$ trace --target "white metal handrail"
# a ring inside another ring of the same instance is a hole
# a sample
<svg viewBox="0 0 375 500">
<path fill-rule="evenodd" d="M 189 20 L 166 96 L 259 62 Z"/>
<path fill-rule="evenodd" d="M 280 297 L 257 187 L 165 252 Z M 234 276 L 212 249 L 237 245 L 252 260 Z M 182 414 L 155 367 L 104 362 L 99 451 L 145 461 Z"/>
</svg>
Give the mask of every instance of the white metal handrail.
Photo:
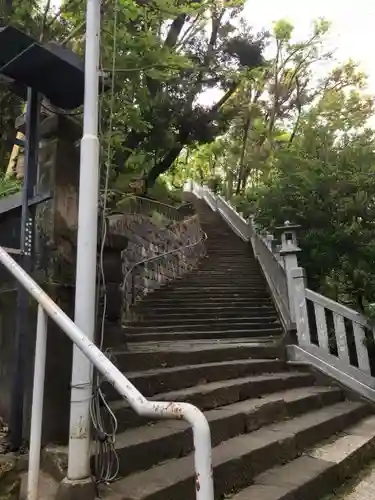
<svg viewBox="0 0 375 500">
<path fill-rule="evenodd" d="M 40 467 L 41 441 L 47 335 L 47 317 L 51 318 L 64 332 L 97 369 L 129 403 L 132 408 L 140 415 L 157 419 L 175 419 L 186 420 L 192 427 L 194 443 L 194 455 L 196 479 L 196 500 L 214 500 L 211 448 L 211 437 L 209 425 L 205 416 L 197 407 L 187 403 L 150 401 L 145 398 L 102 352 L 51 299 L 41 288 L 12 258 L 4 249 L 0 246 L 0 261 L 5 267 L 38 303 L 37 329 L 35 359 L 30 441 L 27 495 L 27 500 L 38 500 L 38 486 Z"/>
</svg>

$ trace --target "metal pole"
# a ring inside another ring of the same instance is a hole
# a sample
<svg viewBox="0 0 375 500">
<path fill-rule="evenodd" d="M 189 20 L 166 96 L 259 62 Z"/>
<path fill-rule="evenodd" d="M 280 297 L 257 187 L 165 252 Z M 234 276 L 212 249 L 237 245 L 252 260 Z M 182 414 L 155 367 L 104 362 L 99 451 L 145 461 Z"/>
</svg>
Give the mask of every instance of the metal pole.
<svg viewBox="0 0 375 500">
<path fill-rule="evenodd" d="M 37 330 L 35 350 L 34 375 L 30 438 L 29 462 L 27 490 L 27 500 L 38 500 L 39 473 L 40 469 L 40 459 L 42 430 L 43 408 L 46 357 L 47 335 L 47 316 L 42 306 L 39 304 L 38 311 Z"/>
<path fill-rule="evenodd" d="M 22 204 L 20 246 L 21 254 L 20 263 L 26 272 L 30 273 L 32 268 L 31 253 L 32 255 L 33 219 L 29 206 L 29 201 L 32 197 L 37 178 L 39 122 L 39 94 L 29 87 L 28 92 L 26 120 L 25 157 L 24 178 L 22 196 Z M 25 376 L 26 340 L 29 322 L 28 317 L 28 298 L 23 288 L 19 286 L 17 298 L 17 312 L 15 334 L 15 355 L 10 422 L 10 446 L 13 451 L 18 450 L 22 443 L 23 417 Z"/>
<path fill-rule="evenodd" d="M 79 205 L 76 285 L 75 308 L 75 322 L 90 340 L 94 340 L 95 324 L 97 246 L 99 181 L 98 102 L 99 81 L 100 23 L 100 0 L 88 0 L 86 18 L 85 87 L 83 133 L 81 144 Z M 67 480 L 77 480 L 90 478 L 90 402 L 92 395 L 92 363 L 75 347 L 73 353 L 72 385 L 71 400 L 69 451 Z"/>
<path fill-rule="evenodd" d="M 0 261 L 26 289 L 29 293 L 44 309 L 46 313 L 66 334 L 106 379 L 129 403 L 132 408 L 140 415 L 156 419 L 166 419 L 185 420 L 191 424 L 193 430 L 196 496 L 196 500 L 214 500 L 214 495 L 212 471 L 211 440 L 209 424 L 204 414 L 196 407 L 188 403 L 148 401 L 105 355 L 52 300 L 30 276 L 26 274 L 18 264 L 0 247 Z"/>
</svg>

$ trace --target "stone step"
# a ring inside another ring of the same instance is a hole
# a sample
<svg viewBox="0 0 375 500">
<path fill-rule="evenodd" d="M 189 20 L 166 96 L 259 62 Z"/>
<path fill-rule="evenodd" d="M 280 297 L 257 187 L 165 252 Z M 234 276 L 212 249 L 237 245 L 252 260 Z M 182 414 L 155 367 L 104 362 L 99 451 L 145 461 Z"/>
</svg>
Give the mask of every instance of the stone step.
<svg viewBox="0 0 375 500">
<path fill-rule="evenodd" d="M 202 271 L 208 271 L 213 270 L 221 272 L 228 270 L 235 272 L 239 272 L 243 271 L 246 272 L 261 273 L 260 269 L 258 265 L 253 265 L 245 258 L 242 260 L 236 259 L 237 263 L 234 263 L 234 259 L 217 258 L 215 259 L 210 259 L 209 263 L 206 263 L 199 268 Z"/>
<path fill-rule="evenodd" d="M 210 279 L 199 277 L 201 278 L 195 278 L 190 277 L 186 278 L 182 278 L 173 282 L 174 287 L 180 286 L 193 287 L 201 287 L 204 283 L 204 287 L 234 287 L 250 287 L 256 289 L 265 289 L 266 285 L 264 279 L 244 278 L 210 278 Z M 166 288 L 172 290 L 172 284 Z"/>
<path fill-rule="evenodd" d="M 235 272 L 227 272 L 221 271 L 214 274 L 211 272 L 202 273 L 202 271 L 199 273 L 196 271 L 185 275 L 178 279 L 181 281 L 199 280 L 203 277 L 205 281 L 212 281 L 216 280 L 221 282 L 222 280 L 235 281 L 239 280 L 246 281 L 263 282 L 264 284 L 264 279 L 259 269 L 255 269 L 251 270 L 247 269 L 241 269 L 241 271 Z"/>
<path fill-rule="evenodd" d="M 222 343 L 218 342 L 214 344 L 211 340 L 204 342 L 173 342 L 163 343 L 159 342 L 155 343 L 133 343 L 127 347 L 124 351 L 117 350 L 114 352 L 116 364 L 119 369 L 123 371 L 131 371 L 152 369 L 162 367 L 168 367 L 195 364 L 228 361 L 239 359 L 271 359 L 279 357 L 280 351 L 278 347 L 259 345 L 253 345 L 250 343 Z"/>
<path fill-rule="evenodd" d="M 261 398 L 251 399 L 207 411 L 205 415 L 209 423 L 211 431 L 212 445 L 216 446 L 228 439 L 251 432 L 271 423 L 300 415 L 316 409 L 342 401 L 344 396 L 341 389 L 319 386 L 317 387 L 307 387 L 272 393 Z M 141 470 L 145 470 L 169 459 L 182 457 L 192 452 L 193 446 L 191 431 L 187 423 L 175 421 L 162 421 L 152 425 L 129 430 L 117 436 L 116 447 L 120 460 L 120 475 L 124 476 Z"/>
<path fill-rule="evenodd" d="M 251 256 L 243 253 L 229 253 L 225 254 L 220 251 L 216 251 L 218 252 L 208 250 L 208 254 L 205 260 L 203 260 L 202 268 L 208 268 L 213 266 L 213 264 L 224 263 L 228 264 L 234 268 L 238 268 L 243 267 L 243 269 L 251 268 L 259 270 L 259 265 L 257 261 Z"/>
<path fill-rule="evenodd" d="M 356 423 L 368 413 L 368 407 L 362 403 L 356 402 L 342 402 L 286 421 L 270 425 L 245 435 L 238 436 L 221 443 L 213 449 L 213 460 L 215 491 L 215 499 L 219 499 L 233 491 L 248 486 L 255 476 L 274 466 L 295 458 L 308 448 Z M 118 481 L 111 486 L 112 491 L 116 492 L 124 500 L 194 500 L 196 488 L 200 486 L 195 477 L 192 456 L 187 456 L 182 458 L 168 461 L 163 464 L 142 472 L 138 472 Z"/>
<path fill-rule="evenodd" d="M 204 304 L 196 305 L 192 308 L 189 304 L 185 306 L 181 305 L 178 309 L 178 311 L 172 307 L 158 306 L 157 308 L 143 307 L 143 304 L 139 304 L 141 305 L 135 309 L 134 314 L 150 318 L 157 317 L 170 318 L 174 317 L 179 318 L 189 317 L 193 316 L 197 318 L 209 315 L 213 317 L 235 317 L 244 313 L 247 317 L 254 316 L 260 316 L 264 314 L 268 314 L 272 315 L 275 311 L 274 307 L 267 305 L 255 306 L 244 304 L 241 306 L 234 306 L 230 305 L 223 307 L 214 306 Z"/>
<path fill-rule="evenodd" d="M 185 325 L 190 325 L 201 324 L 203 320 L 206 325 L 214 323 L 231 322 L 235 320 L 237 322 L 274 323 L 279 321 L 278 317 L 275 310 L 270 312 L 257 311 L 253 311 L 249 314 L 244 311 L 240 313 L 230 314 L 226 313 L 226 308 L 222 308 L 221 312 L 217 315 L 210 313 L 212 312 L 201 313 L 198 317 L 189 315 L 182 316 L 161 314 L 154 311 L 150 318 L 146 311 L 143 315 L 138 315 L 130 320 L 124 322 L 124 324 L 130 327 L 135 326 L 147 326 L 145 325 L 156 326 L 160 325 L 165 326 L 171 324 L 182 323 Z"/>
<path fill-rule="evenodd" d="M 318 445 L 307 452 L 302 456 L 286 464 L 272 469 L 255 477 L 253 485 L 228 498 L 235 500 L 312 500 L 322 499 L 326 494 L 331 494 L 348 479 L 361 471 L 369 460 L 375 458 L 375 416 L 370 416 L 346 430 L 344 435 L 339 436 L 325 444 Z"/>
<path fill-rule="evenodd" d="M 161 330 L 168 331 L 185 331 L 191 328 L 198 330 L 202 329 L 205 330 L 209 328 L 215 330 L 242 324 L 247 326 L 254 325 L 254 328 L 271 325 L 280 325 L 277 315 L 271 314 L 260 316 L 245 316 L 243 315 L 234 317 L 213 318 L 209 316 L 201 318 L 185 318 L 181 320 L 174 318 L 166 318 L 162 317 L 149 319 L 146 317 L 143 321 L 142 319 L 124 323 L 128 331 L 148 331 L 152 330 L 157 331 Z"/>
<path fill-rule="evenodd" d="M 165 393 L 160 393 L 150 398 L 151 400 L 162 401 L 171 401 L 186 402 L 197 406 L 202 410 L 208 410 L 227 405 L 236 402 L 251 398 L 260 397 L 265 394 L 277 391 L 299 387 L 313 385 L 315 381 L 313 374 L 295 371 L 293 372 L 288 371 L 268 374 L 255 375 L 228 380 L 221 380 L 217 382 L 205 383 L 195 386 Z M 118 421 L 119 431 L 125 430 L 131 427 L 136 427 L 144 424 L 149 420 L 136 414 L 124 400 L 111 402 L 111 407 Z"/>
<path fill-rule="evenodd" d="M 128 332 L 123 340 L 127 342 L 141 342 L 171 340 L 210 339 L 216 340 L 223 339 L 235 339 L 244 342 L 250 339 L 259 343 L 264 342 L 264 339 L 272 339 L 274 340 L 282 335 L 283 331 L 282 327 L 276 327 L 272 328 L 242 329 L 235 329 L 201 330 L 197 331 L 193 330 L 181 331 L 170 331 L 142 333 L 137 332 L 135 333 Z"/>
<path fill-rule="evenodd" d="M 191 276 L 198 277 L 228 277 L 228 275 L 225 271 L 217 269 L 214 266 L 213 269 L 206 269 L 205 266 L 201 266 L 190 274 Z M 252 278 L 250 277 L 258 276 L 262 277 L 263 276 L 259 266 L 248 266 L 247 264 L 246 268 L 241 268 L 237 271 L 232 273 L 231 276 L 236 277 L 247 277 Z"/>
<path fill-rule="evenodd" d="M 126 326 L 127 335 L 133 335 L 141 333 L 164 333 L 169 332 L 177 334 L 181 332 L 205 332 L 210 331 L 215 332 L 229 332 L 235 330 L 250 331 L 254 333 L 258 328 L 262 330 L 268 329 L 275 330 L 276 335 L 281 330 L 280 323 L 273 319 L 269 320 L 265 319 L 262 321 L 256 321 L 251 318 L 247 319 L 243 319 L 239 318 L 238 320 L 218 320 L 213 323 L 206 322 L 202 320 L 198 323 L 187 323 L 177 324 L 161 325 L 156 325 L 152 326 L 152 321 L 144 324 L 140 323 L 141 326 Z"/>
<path fill-rule="evenodd" d="M 247 305 L 255 307 L 263 305 L 272 305 L 273 303 L 270 297 L 245 297 L 241 296 L 233 297 L 219 296 L 215 297 L 205 296 L 203 301 L 199 298 L 192 296 L 187 297 L 163 296 L 159 293 L 150 295 L 139 305 L 146 307 L 162 305 L 167 304 L 175 309 L 176 304 L 181 305 L 185 305 L 191 307 L 206 305 L 209 306 L 222 307 L 227 305 L 230 306 L 238 306 Z"/>
<path fill-rule="evenodd" d="M 194 283 L 194 282 L 202 284 L 210 283 L 211 284 L 215 283 L 220 284 L 236 283 L 238 282 L 242 283 L 255 284 L 265 284 L 264 277 L 253 274 L 246 275 L 242 274 L 228 276 L 228 273 L 221 273 L 223 274 L 213 275 L 211 274 L 206 276 L 201 274 L 197 275 L 186 276 L 175 282 L 178 283 Z"/>
<path fill-rule="evenodd" d="M 266 373 L 274 373 L 289 370 L 289 367 L 284 360 L 266 360 L 268 359 L 250 360 L 246 359 L 242 360 L 227 361 L 216 363 L 207 363 L 195 365 L 182 366 L 133 372 L 126 372 L 127 377 L 146 397 L 150 397 L 156 394 L 171 391 L 192 387 L 200 384 L 204 381 L 206 383 L 216 382 L 220 380 L 228 380 L 245 376 Z M 103 386 L 104 391 L 109 400 L 118 399 L 118 393 L 111 384 L 105 383 Z"/>
<path fill-rule="evenodd" d="M 240 292 L 245 293 L 251 292 L 255 293 L 264 293 L 266 290 L 266 285 L 257 287 L 253 286 L 246 283 L 242 285 L 233 284 L 225 285 L 218 284 L 210 286 L 203 283 L 199 286 L 187 285 L 181 283 L 177 281 L 171 285 L 168 285 L 159 290 L 167 291 L 174 294 L 177 293 L 186 293 L 190 292 L 194 293 L 199 292 L 209 292 L 232 293 L 236 293 Z"/>
<path fill-rule="evenodd" d="M 231 301 L 237 297 L 246 298 L 246 297 L 251 298 L 260 299 L 270 298 L 270 294 L 266 289 L 262 290 L 256 290 L 252 288 L 243 288 L 235 287 L 229 288 L 219 287 L 205 288 L 182 288 L 173 290 L 173 293 L 169 290 L 163 288 L 158 291 L 158 299 L 164 297 L 173 298 L 174 300 L 179 299 L 188 300 L 192 298 L 206 300 L 211 300 L 224 297 L 227 301 Z"/>
</svg>

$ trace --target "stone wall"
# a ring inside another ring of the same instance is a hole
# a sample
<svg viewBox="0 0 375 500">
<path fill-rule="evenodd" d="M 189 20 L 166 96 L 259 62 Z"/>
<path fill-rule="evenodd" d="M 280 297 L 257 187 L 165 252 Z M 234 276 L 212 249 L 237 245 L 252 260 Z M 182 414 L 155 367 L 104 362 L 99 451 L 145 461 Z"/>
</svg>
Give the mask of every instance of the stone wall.
<svg viewBox="0 0 375 500">
<path fill-rule="evenodd" d="M 199 217 L 195 215 L 180 221 L 170 221 L 157 224 L 149 217 L 139 214 L 128 214 L 124 215 L 114 215 L 109 218 L 109 225 L 111 233 L 124 235 L 128 240 L 127 248 L 122 253 L 123 266 L 122 271 L 123 280 L 122 293 L 122 309 L 125 316 L 130 314 L 129 308 L 147 294 L 161 287 L 164 283 L 177 278 L 194 269 L 205 254 L 204 236 L 200 226 Z"/>
</svg>

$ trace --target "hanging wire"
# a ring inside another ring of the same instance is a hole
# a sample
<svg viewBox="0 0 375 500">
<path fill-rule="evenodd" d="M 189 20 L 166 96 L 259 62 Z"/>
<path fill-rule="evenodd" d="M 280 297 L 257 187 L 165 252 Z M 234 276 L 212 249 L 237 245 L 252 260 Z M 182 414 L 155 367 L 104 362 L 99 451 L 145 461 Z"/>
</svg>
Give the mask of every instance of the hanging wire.
<svg viewBox="0 0 375 500">
<path fill-rule="evenodd" d="M 115 443 L 118 424 L 116 417 L 107 402 L 102 386 L 105 379 L 96 371 L 94 382 L 94 391 L 90 407 L 91 418 L 95 433 L 94 438 L 94 475 L 97 483 L 108 483 L 115 480 L 119 472 L 119 459 L 116 449 Z M 112 149 L 111 143 L 113 127 L 113 117 L 115 97 L 115 77 L 117 42 L 118 0 L 114 0 L 113 50 L 112 57 L 112 75 L 110 95 L 110 107 L 108 139 L 107 150 L 104 156 L 106 163 L 106 168 L 103 193 L 101 199 L 101 242 L 100 247 L 97 304 L 97 310 L 99 310 L 101 290 L 103 290 L 103 309 L 99 327 L 100 336 L 99 347 L 103 351 L 105 319 L 107 306 L 107 295 L 104 268 L 104 249 L 107 233 L 107 221 L 106 216 Z M 99 113 L 99 132 L 102 136 L 101 124 L 104 96 L 104 89 L 102 89 Z M 104 350 L 106 356 L 114 362 L 113 354 L 109 350 Z M 101 71 L 103 71 L 103 65 L 101 61 Z"/>
</svg>

